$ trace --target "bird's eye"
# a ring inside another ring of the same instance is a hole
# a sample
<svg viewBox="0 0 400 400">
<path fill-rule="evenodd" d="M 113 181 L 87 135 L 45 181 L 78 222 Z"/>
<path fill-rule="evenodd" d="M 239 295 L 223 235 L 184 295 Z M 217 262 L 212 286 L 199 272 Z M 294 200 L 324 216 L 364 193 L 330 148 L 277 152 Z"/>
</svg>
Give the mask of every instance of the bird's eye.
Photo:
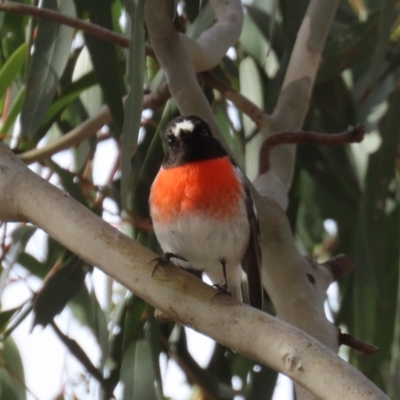
<svg viewBox="0 0 400 400">
<path fill-rule="evenodd" d="M 209 137 L 210 135 L 210 134 L 206 129 L 202 129 L 200 132 L 200 136 L 203 137 Z"/>
<path fill-rule="evenodd" d="M 168 135 L 167 137 L 167 141 L 168 145 L 172 146 L 177 143 L 178 140 L 177 139 L 175 135 Z"/>
</svg>

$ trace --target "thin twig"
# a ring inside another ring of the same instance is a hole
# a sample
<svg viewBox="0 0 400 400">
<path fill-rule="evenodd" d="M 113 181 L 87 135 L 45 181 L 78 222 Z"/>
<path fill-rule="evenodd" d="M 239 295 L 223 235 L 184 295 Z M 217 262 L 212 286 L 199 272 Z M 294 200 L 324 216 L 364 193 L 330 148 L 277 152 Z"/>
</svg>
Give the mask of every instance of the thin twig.
<svg viewBox="0 0 400 400">
<path fill-rule="evenodd" d="M 340 133 L 334 134 L 319 133 L 310 131 L 300 131 L 296 132 L 292 131 L 278 132 L 273 134 L 266 139 L 263 144 L 260 153 L 260 174 L 268 172 L 270 168 L 270 154 L 272 149 L 278 145 L 287 144 L 308 144 L 332 146 L 335 145 L 340 145 L 348 143 L 360 142 L 363 140 L 365 133 L 365 127 L 362 125 L 356 125 L 355 127 Z"/>
<path fill-rule="evenodd" d="M 209 86 L 219 91 L 224 97 L 232 102 L 239 109 L 248 116 L 249 116 L 256 125 L 260 129 L 266 124 L 269 118 L 267 114 L 255 104 L 232 87 L 221 79 L 215 76 L 209 72 L 205 72 L 197 74 L 199 80 Z"/>
<path fill-rule="evenodd" d="M 95 134 L 106 124 L 111 122 L 112 118 L 107 107 L 104 106 L 96 116 L 88 119 L 71 131 L 54 141 L 41 148 L 37 148 L 30 150 L 18 155 L 21 160 L 27 164 L 28 164 L 48 158 L 61 151 L 77 145 Z"/>
<path fill-rule="evenodd" d="M 51 20 L 70 27 L 84 31 L 86 33 L 103 40 L 125 48 L 129 47 L 130 40 L 123 36 L 114 32 L 92 23 L 87 22 L 79 19 L 67 16 L 58 12 L 47 9 L 9 1 L 0 2 L 0 11 L 8 11 L 17 13 Z"/>
<path fill-rule="evenodd" d="M 357 338 L 352 335 L 344 333 L 342 333 L 340 329 L 338 329 L 339 333 L 339 344 L 341 345 L 345 345 L 354 349 L 364 354 L 368 355 L 372 355 L 376 354 L 379 350 L 379 348 L 378 347 L 374 345 Z"/>
<path fill-rule="evenodd" d="M 325 262 L 320 265 L 322 265 L 329 269 L 335 281 L 339 280 L 353 271 L 355 267 L 355 263 L 351 259 L 351 258 L 343 254 L 339 254 Z"/>
</svg>

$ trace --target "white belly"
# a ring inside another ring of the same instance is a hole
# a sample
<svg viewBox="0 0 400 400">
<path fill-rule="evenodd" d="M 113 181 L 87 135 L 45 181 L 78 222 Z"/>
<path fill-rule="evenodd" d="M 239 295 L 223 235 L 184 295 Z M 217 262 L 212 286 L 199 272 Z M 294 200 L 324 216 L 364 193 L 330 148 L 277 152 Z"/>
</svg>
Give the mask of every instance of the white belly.
<svg viewBox="0 0 400 400">
<path fill-rule="evenodd" d="M 240 264 L 249 240 L 249 225 L 245 208 L 243 203 L 242 210 L 233 221 L 220 220 L 207 218 L 202 215 L 194 216 L 181 215 L 175 222 L 168 224 L 168 230 L 164 224 L 158 224 L 156 219 L 153 223 L 157 238 L 164 252 L 169 252 L 185 258 L 187 262 L 177 259 L 171 259 L 174 263 L 185 268 L 191 268 L 205 272 L 214 284 L 224 285 L 223 270 L 221 261 L 225 261 L 228 288 L 237 299 L 241 300 L 240 285 L 242 274 Z"/>
</svg>

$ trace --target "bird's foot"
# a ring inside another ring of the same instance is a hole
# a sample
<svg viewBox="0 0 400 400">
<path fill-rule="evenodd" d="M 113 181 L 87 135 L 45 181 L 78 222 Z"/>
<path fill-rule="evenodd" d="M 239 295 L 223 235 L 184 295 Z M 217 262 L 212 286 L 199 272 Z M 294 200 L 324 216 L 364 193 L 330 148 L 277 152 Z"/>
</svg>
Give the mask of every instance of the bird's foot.
<svg viewBox="0 0 400 400">
<path fill-rule="evenodd" d="M 162 256 L 154 258 L 155 259 L 150 260 L 150 262 L 156 262 L 152 274 L 152 278 L 154 275 L 154 274 L 159 266 L 170 262 L 172 258 L 175 258 L 183 261 L 187 261 L 186 259 L 182 257 L 171 252 L 167 252 L 162 255 Z"/>
<path fill-rule="evenodd" d="M 222 294 L 226 295 L 231 296 L 231 293 L 226 284 L 226 283 L 222 285 L 216 284 L 212 285 L 213 288 L 217 289 L 217 293 L 213 296 L 215 297 L 221 294 Z"/>
</svg>

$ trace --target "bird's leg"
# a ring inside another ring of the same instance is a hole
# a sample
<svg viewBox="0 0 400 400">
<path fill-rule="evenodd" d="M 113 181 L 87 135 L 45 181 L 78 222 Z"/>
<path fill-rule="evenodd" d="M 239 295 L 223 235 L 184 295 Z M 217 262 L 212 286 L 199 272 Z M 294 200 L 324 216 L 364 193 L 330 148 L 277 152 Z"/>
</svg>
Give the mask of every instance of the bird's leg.
<svg viewBox="0 0 400 400">
<path fill-rule="evenodd" d="M 175 258 L 183 261 L 187 261 L 186 259 L 182 257 L 171 252 L 167 252 L 162 255 L 162 256 L 154 258 L 149 262 L 156 262 L 156 264 L 153 270 L 152 275 L 153 277 L 155 272 L 159 266 L 170 262 L 172 258 Z"/>
<path fill-rule="evenodd" d="M 226 274 L 226 261 L 223 257 L 220 261 L 222 266 L 223 272 L 223 285 L 215 284 L 212 286 L 217 289 L 219 293 L 217 293 L 217 295 L 223 293 L 221 294 L 231 295 L 231 293 L 228 288 Z"/>
</svg>

